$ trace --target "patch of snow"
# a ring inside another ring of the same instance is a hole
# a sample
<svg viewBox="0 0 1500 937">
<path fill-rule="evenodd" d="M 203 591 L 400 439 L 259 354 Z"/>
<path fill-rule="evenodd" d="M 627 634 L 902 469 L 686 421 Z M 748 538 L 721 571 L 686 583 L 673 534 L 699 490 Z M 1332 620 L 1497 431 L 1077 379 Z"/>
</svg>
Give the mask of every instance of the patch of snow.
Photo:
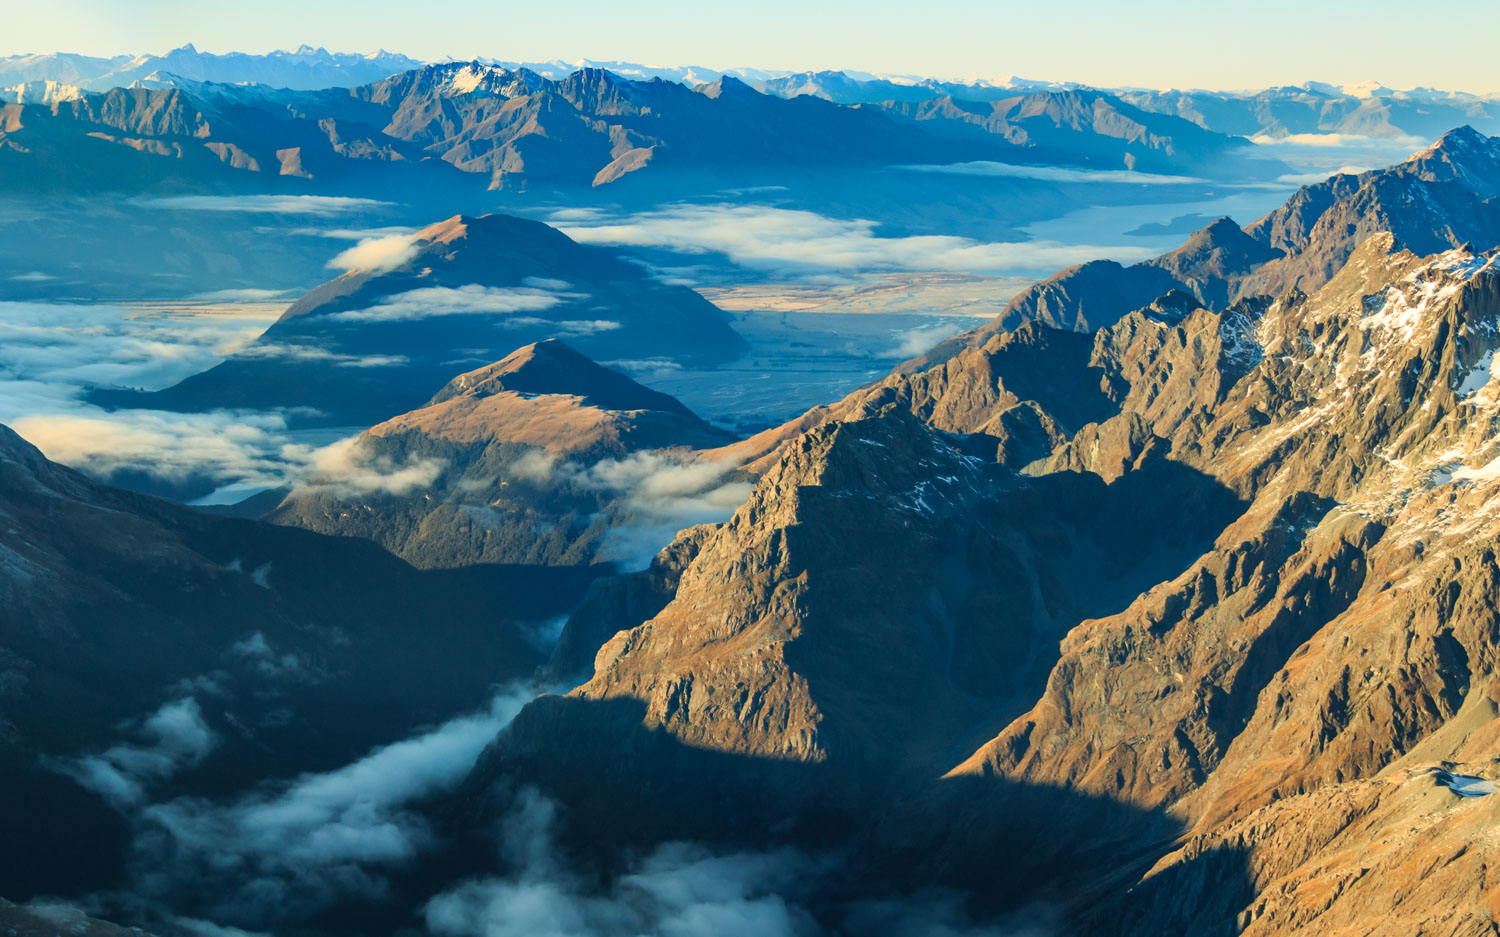
<svg viewBox="0 0 1500 937">
<path fill-rule="evenodd" d="M 1500 786 L 1496 782 L 1475 776 L 1456 773 L 1440 769 L 1435 772 L 1435 778 L 1438 784 L 1446 787 L 1459 797 L 1474 798 L 1486 796 L 1500 792 Z"/>
<path fill-rule="evenodd" d="M 1451 474 L 1451 479 L 1456 480 L 1483 481 L 1500 477 L 1500 455 L 1478 468 L 1463 466 L 1454 469 Z"/>
<path fill-rule="evenodd" d="M 1493 376 L 1492 371 L 1495 351 L 1491 350 L 1467 373 L 1455 392 L 1461 400 L 1468 400 L 1491 382 Z"/>
</svg>

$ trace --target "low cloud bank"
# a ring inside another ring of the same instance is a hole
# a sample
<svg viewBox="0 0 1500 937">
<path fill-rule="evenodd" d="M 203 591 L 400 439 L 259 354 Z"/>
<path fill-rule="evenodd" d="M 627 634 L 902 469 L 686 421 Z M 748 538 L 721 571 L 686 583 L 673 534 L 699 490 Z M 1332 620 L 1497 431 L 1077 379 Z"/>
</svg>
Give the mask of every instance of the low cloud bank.
<svg viewBox="0 0 1500 937">
<path fill-rule="evenodd" d="M 136 203 L 152 208 L 180 211 L 205 211 L 256 212 L 289 215 L 326 215 L 392 207 L 393 203 L 363 198 L 305 195 L 239 195 L 223 196 L 192 195 L 136 199 Z"/>
<path fill-rule="evenodd" d="M 1062 267 L 1102 257 L 1125 261 L 1145 259 L 1150 251 L 1135 247 L 1066 244 L 1048 241 L 982 242 L 963 237 L 934 235 L 899 237 L 878 237 L 874 220 L 840 220 L 811 212 L 763 206 L 720 203 L 708 205 L 677 205 L 627 216 L 611 215 L 600 210 L 558 212 L 549 219 L 573 239 L 584 243 L 663 248 L 684 253 L 721 253 L 741 267 L 796 276 L 881 271 L 1013 273 L 1051 272 Z"/>
<path fill-rule="evenodd" d="M 332 495 L 338 497 L 352 497 L 377 493 L 404 495 L 433 484 L 447 465 L 442 459 L 419 458 L 397 463 L 385 456 L 373 455 L 363 443 L 361 436 L 344 439 L 321 448 L 303 450 L 291 446 L 283 451 L 303 464 L 296 487 L 301 492 Z"/>
<path fill-rule="evenodd" d="M 903 332 L 891 348 L 881 356 L 908 359 L 924 353 L 937 344 L 963 331 L 966 327 L 965 323 L 949 322 L 940 322 L 929 325 L 919 326 Z"/>
<path fill-rule="evenodd" d="M 180 771 L 201 763 L 218 742 L 215 734 L 205 722 L 197 700 L 188 696 L 164 705 L 153 714 L 133 733 L 139 741 L 117 744 L 99 754 L 51 761 L 51 767 L 70 777 L 118 809 L 135 808 L 145 803 L 150 789 L 169 780 Z"/>
<path fill-rule="evenodd" d="M 116 746 L 91 760 L 108 764 L 94 788 L 132 820 L 135 832 L 132 890 L 127 895 L 99 896 L 199 937 L 249 937 L 304 929 L 312 918 L 344 903 L 391 899 L 391 874 L 422 861 L 424 853 L 441 845 L 421 806 L 465 779 L 486 747 L 543 688 L 518 684 L 498 691 L 485 708 L 385 746 L 337 769 L 264 784 L 231 798 L 178 797 L 150 803 L 152 785 L 206 756 L 216 741 L 191 698 L 169 703 L 134 731 L 139 741 Z M 577 872 L 555 844 L 560 807 L 532 788 L 516 790 L 496 831 L 497 874 L 439 885 L 409 898 L 431 937 L 608 937 L 724 935 L 728 937 L 1039 937 L 1051 931 L 1044 917 L 976 923 L 957 894 L 935 890 L 871 898 L 870 890 L 844 876 L 839 858 L 786 847 L 761 851 L 724 851 L 689 842 L 668 843 L 636 858 L 611 882 Z M 235 644 L 233 653 L 251 660 L 276 657 L 264 636 L 254 635 Z M 75 921 L 81 912 L 63 904 L 53 916 Z"/>
<path fill-rule="evenodd" d="M 193 912 L 237 927 L 266 928 L 286 919 L 309 914 L 341 898 L 380 896 L 385 890 L 383 871 L 406 864 L 434 841 L 429 826 L 412 807 L 419 801 L 454 786 L 468 774 L 482 750 L 540 690 L 532 686 L 518 686 L 499 691 L 484 710 L 455 718 L 427 732 L 377 749 L 343 768 L 265 786 L 228 802 L 186 797 L 148 806 L 137 813 L 139 887 L 148 896 L 170 902 L 185 898 L 202 911 Z"/>
<path fill-rule="evenodd" d="M 417 241 L 413 234 L 396 233 L 361 238 L 357 244 L 342 251 L 327 262 L 326 267 L 348 272 L 358 270 L 380 272 L 395 269 L 410 260 L 418 252 Z"/>
<path fill-rule="evenodd" d="M 239 358 L 265 358 L 286 360 L 327 362 L 339 367 L 363 368 L 405 366 L 410 362 L 406 356 L 396 355 L 354 355 L 335 352 L 317 346 L 273 343 L 259 343 L 247 347 L 238 354 Z"/>
<path fill-rule="evenodd" d="M 225 356 L 251 343 L 275 319 L 275 312 L 226 316 L 195 316 L 143 315 L 128 306 L 87 303 L 0 302 L 0 380 L 9 385 L 19 381 L 32 381 L 75 390 L 89 384 L 134 386 L 157 390 L 212 366 Z M 0 397 L 0 420 L 12 419 L 26 399 L 14 393 Z"/>
<path fill-rule="evenodd" d="M 1315 185 L 1324 181 L 1334 175 L 1348 174 L 1357 175 L 1369 171 L 1374 167 L 1350 165 L 1344 165 L 1324 171 L 1317 171 L 1293 174 L 1286 174 L 1278 177 L 1277 182 L 1299 185 Z"/>
<path fill-rule="evenodd" d="M 304 451 L 285 444 L 286 417 L 276 413 L 222 411 L 200 414 L 181 414 L 144 410 L 106 412 L 93 408 L 80 408 L 74 413 L 41 414 L 10 420 L 11 427 L 52 459 L 107 479 L 121 472 L 142 471 L 167 482 L 184 483 L 198 478 L 275 487 L 298 469 L 299 460 L 286 458 Z"/>
<path fill-rule="evenodd" d="M 636 452 L 622 459 L 607 459 L 588 465 L 558 459 L 535 450 L 510 465 L 512 476 L 534 482 L 556 482 L 619 495 L 620 501 L 614 523 L 601 542 L 600 555 L 626 571 L 647 568 L 652 558 L 684 528 L 698 524 L 725 521 L 748 498 L 754 487 L 748 481 L 728 480 L 734 465 L 705 459 L 679 460 L 653 452 Z"/>
<path fill-rule="evenodd" d="M 1250 138 L 1252 142 L 1260 146 L 1283 147 L 1305 147 L 1334 149 L 1356 147 L 1402 148 L 1407 147 L 1414 149 L 1425 146 L 1432 141 L 1421 137 L 1406 135 L 1380 136 L 1329 132 L 1325 133 L 1303 133 L 1279 135 L 1258 134 Z"/>
<path fill-rule="evenodd" d="M 832 857 L 817 857 L 789 848 L 765 852 L 716 852 L 695 843 L 666 843 L 638 861 L 623 876 L 602 887 L 572 871 L 553 844 L 557 805 L 534 790 L 522 789 L 501 826 L 498 845 L 511 875 L 465 882 L 430 899 L 422 910 L 426 925 L 433 937 L 636 937 L 645 933 L 665 937 L 818 937 L 835 934 L 851 937 L 1040 937 L 1051 930 L 1043 924 L 1011 922 L 990 925 L 973 922 L 955 895 L 936 891 L 877 899 L 833 899 L 828 886 L 840 864 Z"/>
<path fill-rule="evenodd" d="M 1195 177 L 1139 172 L 1131 170 L 1099 170 L 1051 166 L 1013 164 L 990 161 L 972 161 L 963 163 L 906 165 L 894 168 L 912 172 L 1029 179 L 1056 182 L 1149 185 L 1211 185 L 1210 180 Z"/>
<path fill-rule="evenodd" d="M 240 288 L 242 289 L 222 289 L 203 292 L 187 297 L 191 300 L 207 302 L 264 302 L 282 298 L 295 291 L 289 289 Z"/>
<path fill-rule="evenodd" d="M 454 315 L 505 315 L 520 312 L 534 312 L 549 309 L 563 302 L 565 298 L 556 292 L 528 287 L 508 288 L 468 284 L 460 287 L 423 287 L 386 297 L 372 307 L 329 314 L 330 318 L 343 321 L 374 322 L 404 321 Z"/>
</svg>

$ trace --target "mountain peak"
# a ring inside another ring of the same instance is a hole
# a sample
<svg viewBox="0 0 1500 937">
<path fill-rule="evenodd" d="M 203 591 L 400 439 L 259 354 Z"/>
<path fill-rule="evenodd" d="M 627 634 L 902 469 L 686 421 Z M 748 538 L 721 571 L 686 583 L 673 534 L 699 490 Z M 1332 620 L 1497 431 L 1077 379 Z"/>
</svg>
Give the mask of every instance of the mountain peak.
<svg viewBox="0 0 1500 937">
<path fill-rule="evenodd" d="M 1418 174 L 1420 178 L 1460 182 L 1481 198 L 1488 198 L 1500 194 L 1500 150 L 1500 137 L 1489 137 L 1468 125 L 1463 125 L 1449 131 L 1429 147 L 1413 155 L 1403 165 Z"/>
<path fill-rule="evenodd" d="M 747 84 L 739 79 L 729 75 L 725 75 L 711 83 L 698 85 L 693 90 L 709 98 L 716 99 L 729 95 L 741 96 L 759 94 Z"/>
<path fill-rule="evenodd" d="M 642 386 L 623 374 L 600 365 L 558 339 L 546 339 L 517 349 L 502 360 L 455 377 L 428 404 L 435 405 L 460 396 L 480 398 L 507 391 L 527 395 L 565 395 L 583 398 L 589 405 L 608 410 L 656 410 L 692 416 L 691 411 L 674 398 Z"/>
<path fill-rule="evenodd" d="M 1479 146 L 1486 146 L 1492 143 L 1493 139 L 1474 129 L 1471 125 L 1465 124 L 1448 131 L 1435 144 L 1435 148 L 1450 149 L 1464 149 Z"/>
<path fill-rule="evenodd" d="M 1490 137 L 1465 124 L 1450 130 L 1428 147 L 1409 158 L 1407 163 L 1417 163 L 1436 157 L 1451 161 L 1479 159 L 1493 160 L 1500 156 L 1500 138 Z"/>
</svg>

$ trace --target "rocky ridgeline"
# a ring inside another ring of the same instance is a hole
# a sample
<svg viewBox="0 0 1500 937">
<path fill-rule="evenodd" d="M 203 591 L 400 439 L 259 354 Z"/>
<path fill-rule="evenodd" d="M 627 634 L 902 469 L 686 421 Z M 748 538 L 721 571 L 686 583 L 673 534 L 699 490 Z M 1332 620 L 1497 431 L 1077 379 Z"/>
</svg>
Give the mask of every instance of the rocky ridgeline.
<svg viewBox="0 0 1500 937">
<path fill-rule="evenodd" d="M 737 450 L 761 476 L 752 497 L 727 525 L 694 533 L 677 581 L 658 571 L 659 612 L 605 642 L 592 675 L 570 698 L 538 702 L 492 748 L 476 776 L 549 778 L 581 804 L 642 786 L 674 792 L 692 776 L 723 792 L 733 777 L 757 779 L 734 823 L 754 829 L 772 808 L 809 838 L 808 805 L 865 832 L 863 859 L 966 885 L 1036 870 L 995 844 L 1008 836 L 1045 836 L 1047 880 L 1082 931 L 1147 934 L 1166 930 L 1407 933 L 1422 927 L 1483 934 L 1494 911 L 1484 886 L 1500 703 L 1496 543 L 1500 541 L 1500 382 L 1489 368 L 1500 339 L 1500 277 L 1495 252 L 1453 245 L 1462 224 L 1431 235 L 1441 250 L 1418 253 L 1412 232 L 1372 231 L 1324 276 L 1303 275 L 1268 298 L 1190 284 L 1118 313 L 1090 336 L 1035 325 L 988 331 Z M 1390 177 L 1354 180 L 1370 198 L 1405 178 L 1411 200 L 1433 185 L 1474 185 L 1496 143 L 1455 133 Z M 1113 818 L 1112 846 L 1056 869 L 1052 848 L 1100 822 L 1100 803 L 1136 809 Z M 1013 813 L 1039 791 L 1065 792 L 1078 818 L 1041 829 Z M 558 779 L 599 758 L 615 759 L 605 793 L 589 794 Z M 697 798 L 678 805 L 700 809 L 722 827 L 726 802 Z M 1308 260 L 1284 248 L 1254 270 Z M 1313 196 L 1306 193 L 1282 212 L 1285 230 Z M 636 818 L 631 835 L 651 838 L 652 823 Z"/>
</svg>

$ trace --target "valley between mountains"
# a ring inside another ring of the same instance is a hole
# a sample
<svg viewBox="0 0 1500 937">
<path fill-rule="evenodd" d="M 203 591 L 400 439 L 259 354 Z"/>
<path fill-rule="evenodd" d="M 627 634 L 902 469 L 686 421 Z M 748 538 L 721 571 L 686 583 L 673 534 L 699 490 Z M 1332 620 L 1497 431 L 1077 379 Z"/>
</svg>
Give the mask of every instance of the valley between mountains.
<svg viewBox="0 0 1500 937">
<path fill-rule="evenodd" d="M 176 79 L 0 109 L 0 169 L 7 184 L 83 191 L 125 171 L 154 199 L 188 175 L 239 196 L 268 174 L 286 186 L 356 176 L 362 195 L 451 186 L 463 211 L 393 231 L 206 369 L 149 389 L 91 380 L 88 407 L 187 416 L 273 411 L 290 431 L 341 433 L 314 451 L 284 446 L 285 475 L 244 500 L 195 507 L 134 490 L 135 476 L 61 466 L 13 430 L 0 427 L 0 852 L 0 923 L 11 934 L 359 935 L 641 934 L 1489 935 L 1500 915 L 1500 139 L 1462 125 L 1395 165 L 1309 181 L 1261 218 L 1211 218 L 1170 251 L 1134 260 L 1086 259 L 1027 282 L 991 320 L 944 335 L 835 400 L 749 427 L 708 419 L 662 389 L 673 373 L 726 368 L 748 353 L 737 322 L 649 251 L 625 253 L 530 208 L 562 190 L 616 188 L 642 206 L 670 187 L 756 181 L 768 165 L 812 189 L 835 149 L 845 164 L 819 199 L 902 218 L 889 167 L 961 162 L 1031 165 L 1065 152 L 1074 170 L 1245 175 L 1248 142 L 1190 120 L 1211 110 L 1205 95 L 1149 100 L 1075 89 L 956 103 L 951 94 L 870 104 L 873 84 L 791 76 L 824 92 L 776 98 L 728 75 L 700 88 L 588 69 L 560 78 L 473 62 L 417 67 L 355 88 L 292 91 Z M 1006 191 L 944 204 L 1011 227 Z M 475 192 L 522 191 L 517 213 L 469 210 Z M 950 176 L 918 172 L 918 194 L 952 196 Z M 175 479 L 183 491 L 217 487 L 221 478 Z M 1049 205 L 1077 193 L 1027 189 Z"/>
</svg>

